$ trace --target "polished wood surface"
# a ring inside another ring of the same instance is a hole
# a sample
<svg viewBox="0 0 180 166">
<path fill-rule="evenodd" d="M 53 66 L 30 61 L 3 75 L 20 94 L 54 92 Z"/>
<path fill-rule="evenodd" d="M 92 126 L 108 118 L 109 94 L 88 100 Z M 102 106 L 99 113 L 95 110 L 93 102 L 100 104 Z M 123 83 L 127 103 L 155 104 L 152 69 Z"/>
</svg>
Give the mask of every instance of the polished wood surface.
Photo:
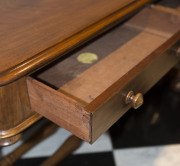
<svg viewBox="0 0 180 166">
<path fill-rule="evenodd" d="M 13 136 L 9 136 L 5 138 L 0 138 L 0 144 L 1 148 L 3 146 L 8 146 L 13 144 L 20 140 L 22 137 L 22 133 L 21 133 L 14 135 L 14 134 L 13 132 Z"/>
<path fill-rule="evenodd" d="M 0 59 L 0 97 L 1 101 L 0 112 L 0 121 L 1 125 L 0 130 L 0 145 L 8 145 L 18 141 L 21 135 L 20 133 L 32 124 L 41 118 L 42 116 L 32 110 L 29 101 L 27 93 L 26 81 L 24 76 L 29 74 L 40 68 L 75 48 L 76 47 L 100 34 L 122 21 L 128 17 L 145 4 L 151 0 L 116 0 L 110 2 L 106 0 L 94 1 L 96 0 L 87 0 L 83 1 L 77 0 L 72 2 L 70 1 L 59 0 L 25 1 L 26 0 L 8 1 L 0 0 L 0 19 L 1 23 L 0 28 L 0 52 L 1 50 Z"/>
<path fill-rule="evenodd" d="M 28 93 L 27 91 L 26 80 L 27 79 L 23 78 L 15 82 L 2 87 L 0 87 L 0 140 L 1 138 L 0 145 L 2 146 L 11 144 L 17 141 L 20 135 L 17 135 L 21 132 L 36 121 L 42 117 L 42 116 L 35 112 L 31 110 L 31 106 L 30 106 Z"/>
<path fill-rule="evenodd" d="M 24 144 L 22 144 L 13 151 L 6 156 L 0 159 L 0 165 L 3 166 L 11 166 L 24 154 L 33 147 L 51 135 L 58 129 L 58 126 L 51 122 L 48 122 L 41 126 L 39 130 L 38 130 L 29 137 L 31 138 L 29 138 L 22 143 Z"/>
<path fill-rule="evenodd" d="M 17 79 L 34 71 L 52 61 L 74 47 L 84 42 L 98 34 L 103 32 L 104 30 L 113 25 L 118 23 L 123 17 L 150 1 L 151 0 L 115 0 L 111 1 L 107 0 L 101 0 L 97 1 L 93 0 L 84 0 L 82 1 L 78 0 L 74 1 L 54 0 L 30 1 L 22 0 L 12 1 L 0 0 L 0 18 L 1 22 L 0 29 L 0 34 L 1 38 L 0 43 L 0 85 L 4 85 Z"/>
<path fill-rule="evenodd" d="M 180 38 L 180 31 L 178 31 L 180 23 L 180 17 L 166 12 L 156 15 L 157 19 L 153 20 L 152 19 L 153 14 L 160 11 L 152 7 L 145 9 L 134 17 L 124 25 L 127 28 L 134 30 L 137 35 L 131 39 L 125 44 L 91 67 L 83 72 L 79 75 L 63 85 L 57 91 L 38 81 L 32 78 L 27 79 L 28 88 L 31 105 L 34 110 L 68 130 L 79 137 L 89 142 L 93 142 L 114 123 L 132 106 L 125 104 L 125 97 L 131 89 L 136 93 L 145 93 L 166 73 L 178 62 L 175 52 L 167 50 L 177 43 Z M 147 19 L 143 19 L 145 13 L 149 13 L 149 17 Z M 138 20 L 144 20 L 144 22 L 137 25 Z M 172 19 L 176 18 L 178 20 L 172 24 Z M 154 24 L 158 19 L 160 23 L 158 24 Z M 137 28 L 141 33 L 136 33 Z M 169 25 L 168 29 L 163 25 Z M 54 77 L 57 79 L 62 77 L 58 76 Z M 161 33 L 159 33 L 160 25 L 161 27 Z M 167 19 L 161 19 L 165 17 Z"/>
</svg>

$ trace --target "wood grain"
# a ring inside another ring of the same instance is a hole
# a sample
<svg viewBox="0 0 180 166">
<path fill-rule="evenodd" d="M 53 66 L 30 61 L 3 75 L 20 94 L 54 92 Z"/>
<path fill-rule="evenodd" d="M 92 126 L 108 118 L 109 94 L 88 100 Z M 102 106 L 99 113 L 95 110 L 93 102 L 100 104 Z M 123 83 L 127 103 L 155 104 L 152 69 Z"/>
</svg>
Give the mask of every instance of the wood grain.
<svg viewBox="0 0 180 166">
<path fill-rule="evenodd" d="M 13 1 L 8 1 L 0 0 L 0 17 L 1 21 L 0 32 L 1 39 L 0 44 L 1 58 L 0 65 L 0 84 L 1 86 L 17 79 L 51 62 L 68 50 L 78 45 L 98 33 L 103 32 L 103 29 L 111 26 L 108 25 L 117 24 L 120 19 L 151 0 L 113 0 L 115 1 L 101 0 L 97 1 L 93 0 L 89 0 L 79 1 L 81 0 L 71 1 L 58 0 L 26 1 L 21 0 Z"/>
<path fill-rule="evenodd" d="M 40 80 L 49 84 L 58 89 L 69 82 L 94 65 L 119 48 L 125 44 L 134 37 L 142 31 L 123 25 L 121 25 L 112 29 L 101 36 L 81 47 L 75 51 L 68 53 L 67 55 L 68 59 L 63 57 L 61 58 L 35 73 L 32 76 Z M 98 59 L 92 63 L 90 64 L 86 64 L 78 61 L 77 59 L 80 54 L 86 53 L 87 52 L 92 53 L 97 55 Z"/>
<path fill-rule="evenodd" d="M 122 66 L 125 58 L 129 58 L 129 64 L 133 61 L 138 63 L 138 57 L 146 57 L 152 50 L 156 48 L 160 45 L 168 38 L 178 31 L 180 24 L 180 20 L 177 14 L 176 10 L 170 10 L 175 12 L 169 12 L 170 9 L 162 10 L 160 7 L 151 6 L 144 9 L 138 14 L 131 19 L 123 25 L 117 27 L 101 37 L 91 43 L 80 49 L 74 53 L 66 59 L 63 59 L 47 68 L 43 72 L 43 70 L 35 76 L 42 81 L 47 82 L 51 85 L 79 98 L 89 103 L 106 89 L 113 82 L 118 78 L 124 74 L 126 69 L 128 70 L 128 65 L 122 69 L 118 66 Z M 78 55 L 84 52 L 91 52 L 97 54 L 98 58 L 98 64 L 94 63 L 90 65 L 80 63 L 77 60 Z M 140 47 L 145 47 L 146 49 L 142 52 Z M 128 41 L 134 37 L 138 39 L 132 40 L 128 42 Z M 134 50 L 126 51 L 130 48 L 134 48 Z M 119 60 L 119 64 L 115 65 L 111 65 L 117 63 Z M 107 73 L 115 73 L 112 75 Z M 141 31 L 141 35 L 136 35 L 140 33 Z M 146 37 L 146 40 L 142 39 Z M 113 68 L 110 71 L 109 68 Z M 144 16 L 148 15 L 147 18 Z M 103 83 L 100 81 L 103 80 Z M 159 11 L 159 7 L 161 10 Z"/>
<path fill-rule="evenodd" d="M 15 149 L 12 152 L 5 156 L 0 159 L 0 165 L 3 166 L 12 166 L 18 159 L 22 157 L 23 153 L 24 154 L 33 147 L 53 134 L 58 128 L 59 127 L 51 122 L 47 122 L 45 125 L 41 126 L 41 128 L 31 135 L 27 140 L 23 141 L 23 143 Z"/>
<path fill-rule="evenodd" d="M 151 5 L 151 8 L 155 8 L 155 9 L 160 11 L 163 12 L 170 13 L 171 14 L 180 16 L 180 13 L 179 6 L 175 9 L 163 6 L 159 5 Z"/>
<path fill-rule="evenodd" d="M 42 117 L 40 115 L 33 111 L 31 109 L 29 101 L 29 97 L 27 93 L 26 79 L 24 78 L 23 78 L 15 82 L 2 87 L 0 87 L 0 138 L 3 138 L 4 145 L 6 137 L 7 139 L 6 145 L 9 141 L 13 139 L 12 136 L 18 137 L 16 135 L 23 131 L 25 129 L 30 125 Z M 11 139 L 7 138 L 11 136 Z M 19 139 L 15 139 L 16 141 Z"/>
<path fill-rule="evenodd" d="M 92 112 L 92 122 L 91 126 L 92 126 L 91 143 L 95 142 L 101 135 L 105 132 L 120 118 L 131 108 L 131 105 L 129 105 L 125 104 L 125 98 L 129 91 L 133 90 L 135 94 L 140 93 L 144 94 L 158 81 L 173 67 L 177 64 L 180 59 L 174 55 L 174 50 L 169 50 L 157 57 L 155 61 L 150 61 L 151 57 L 144 59 L 144 62 L 142 62 L 136 66 L 136 69 L 132 70 L 125 75 L 113 85 L 106 91 L 107 95 L 111 96 L 112 93 L 114 89 L 116 89 L 116 93 L 108 100 L 103 104 L 100 103 L 105 100 L 104 96 L 102 94 L 93 104 L 93 102 L 85 108 L 88 111 L 93 109 L 96 110 Z M 144 68 L 142 64 L 146 64 L 145 70 L 141 71 L 139 70 L 142 68 Z M 150 55 L 154 54 L 155 55 L 157 50 Z M 176 46 L 180 44 L 180 42 L 178 42 Z M 135 77 L 133 76 L 137 74 L 138 75 L 134 78 Z M 102 126 L 102 122 L 105 122 Z M 130 80 L 128 83 L 126 81 Z M 118 91 L 119 87 L 121 89 Z"/>
<path fill-rule="evenodd" d="M 42 83 L 30 77 L 27 80 L 30 101 L 33 109 L 49 119 L 65 128 L 77 136 L 87 141 L 92 143 L 127 111 L 131 106 L 124 103 L 125 97 L 128 92 L 132 90 L 136 93 L 140 92 L 145 93 L 166 73 L 180 60 L 176 55 L 173 47 L 179 46 L 180 32 L 179 30 L 176 34 L 177 29 L 171 23 L 170 19 L 174 16 L 165 13 L 157 16 L 162 24 L 162 31 L 166 32 L 166 26 L 164 30 L 164 21 L 167 22 L 172 29 L 167 33 L 171 32 L 171 37 L 167 37 L 166 33 L 157 34 L 159 26 L 155 25 L 153 26 L 148 24 L 153 31 L 146 31 L 146 28 L 142 28 L 142 32 L 138 34 L 125 44 L 93 66 L 82 73 L 74 79 L 61 87 L 57 90 L 53 89 Z M 137 22 L 142 19 L 143 15 L 142 14 L 138 14 Z M 136 26 L 132 26 L 126 25 L 127 28 L 131 27 L 137 30 Z M 162 16 L 167 15 L 166 20 L 162 20 Z M 139 24 L 141 25 L 146 25 L 146 21 Z M 150 10 L 153 12 L 154 8 Z M 60 78 L 58 75 L 56 79 Z"/>
<path fill-rule="evenodd" d="M 180 20 L 179 21 L 180 14 L 178 11 L 170 8 L 158 6 L 151 5 L 150 7 L 144 9 L 140 12 L 134 17 L 125 24 L 128 26 L 130 26 L 150 33 L 155 34 L 162 37 L 169 38 L 175 33 L 179 30 Z M 163 21 L 158 21 L 161 19 Z"/>
<path fill-rule="evenodd" d="M 148 57 L 144 58 L 145 60 L 137 65 L 126 74 L 121 77 L 110 86 L 107 90 L 102 93 L 94 100 L 90 104 L 86 104 L 82 105 L 82 101 L 79 101 L 76 97 L 76 101 L 72 102 L 68 102 L 75 100 L 74 96 L 69 95 L 61 90 L 57 91 L 48 87 L 45 85 L 31 78 L 27 78 L 30 98 L 31 104 L 33 109 L 44 116 L 61 126 L 68 130 L 79 137 L 89 142 L 93 142 L 104 132 L 130 108 L 130 106 L 124 104 L 124 97 L 121 93 L 125 89 L 120 89 L 127 85 L 129 91 L 133 89 L 136 92 L 141 89 L 143 94 L 153 85 L 173 66 L 177 63 L 178 59 L 174 56 L 166 54 L 159 57 L 162 57 L 155 60 L 155 62 L 143 72 L 144 69 L 150 64 L 151 64 L 154 58 L 160 54 L 156 55 L 157 50 L 150 55 L 155 54 L 152 56 Z M 176 38 L 170 42 L 178 41 Z M 133 79 L 139 74 L 141 75 L 137 77 L 134 81 Z M 160 69 L 159 64 L 161 64 L 161 68 Z M 118 98 L 116 95 L 118 92 Z M 76 106 L 80 104 L 82 106 Z M 142 72 L 144 74 L 140 74 Z M 132 82 L 129 81 L 133 80 Z"/>
<path fill-rule="evenodd" d="M 178 62 L 178 58 L 173 55 L 175 50 L 171 50 L 161 55 L 159 53 L 169 46 L 173 44 L 178 40 L 177 36 L 173 37 L 173 38 L 167 42 L 161 47 L 154 51 L 149 57 L 145 58 L 142 62 L 137 65 L 126 74 L 118 80 L 111 85 L 108 89 L 99 96 L 91 103 L 82 105 L 82 102 L 77 99 L 74 104 L 68 102 L 74 100 L 74 97 L 67 94 L 65 95 L 61 90 L 57 91 L 31 78 L 27 79 L 28 86 L 31 104 L 33 109 L 54 122 L 59 125 L 63 127 L 82 139 L 91 143 L 92 143 L 113 124 L 130 108 L 130 105 L 126 105 L 124 101 L 126 95 L 130 90 L 134 90 L 135 93 L 139 92 L 145 93 L 165 74 Z M 177 35 L 180 37 L 180 31 Z M 81 104 L 79 108 L 78 103 Z M 65 97 L 67 101 L 64 101 Z M 154 61 L 154 57 L 156 60 Z"/>
<path fill-rule="evenodd" d="M 142 32 L 134 38 L 118 49 L 89 69 L 87 70 L 77 77 L 60 88 L 62 90 L 72 95 L 77 97 L 82 100 L 88 103 L 92 101 L 102 93 L 115 82 L 124 75 L 135 66 L 150 54 L 152 53 L 152 51 L 159 47 L 166 39 L 165 39 L 161 37 Z M 147 49 L 142 49 L 145 48 Z"/>
<path fill-rule="evenodd" d="M 90 128 L 89 123 L 90 125 L 90 114 L 83 109 L 85 103 L 83 103 L 80 101 L 76 100 L 65 94 L 59 91 L 59 92 L 29 77 L 28 76 L 27 81 L 27 82 L 30 100 L 32 109 L 34 110 L 45 117 L 52 120 L 55 123 L 71 132 L 82 139 L 89 141 L 90 137 L 89 132 Z M 73 115 L 73 120 L 72 118 Z"/>
<path fill-rule="evenodd" d="M 11 136 L 12 137 L 0 138 L 0 145 L 1 147 L 5 146 L 9 146 L 15 143 L 21 139 L 22 135 L 22 133 L 19 133 L 19 134 Z"/>
</svg>

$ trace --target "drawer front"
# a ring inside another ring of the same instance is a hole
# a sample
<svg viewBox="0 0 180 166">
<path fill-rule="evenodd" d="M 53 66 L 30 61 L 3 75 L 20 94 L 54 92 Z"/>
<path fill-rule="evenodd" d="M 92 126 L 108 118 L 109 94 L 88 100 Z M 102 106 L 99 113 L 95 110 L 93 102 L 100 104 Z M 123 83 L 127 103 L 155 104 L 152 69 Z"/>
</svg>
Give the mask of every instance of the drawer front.
<svg viewBox="0 0 180 166">
<path fill-rule="evenodd" d="M 117 29 L 108 33 L 110 33 L 110 37 L 106 35 L 84 47 L 80 52 L 88 50 L 91 46 L 95 49 L 108 49 L 104 47 L 107 43 L 111 42 L 121 43 L 121 45 L 117 47 L 99 60 L 98 62 L 81 71 L 81 73 L 76 73 L 75 69 L 79 67 L 79 65 L 75 66 L 74 63 L 77 63 L 76 59 L 76 55 L 69 56 L 65 61 L 61 61 L 54 66 L 50 66 L 50 69 L 45 69 L 41 74 L 40 78 L 36 75 L 31 77 L 27 77 L 27 83 L 30 101 L 32 109 L 81 138 L 88 142 L 92 143 L 103 133 L 107 130 L 128 110 L 132 107 L 130 102 L 128 105 L 125 101 L 127 95 L 131 90 L 135 94 L 140 93 L 144 94 L 176 64 L 179 60 L 175 50 L 179 47 L 180 31 L 178 31 L 180 23 L 180 16 L 169 13 L 164 12 L 164 14 L 160 12 L 155 8 L 150 8 L 145 9 L 136 16 L 123 25 L 121 25 L 119 31 Z M 150 28 L 147 28 L 142 22 L 145 13 L 151 16 L 158 16 L 158 18 L 161 23 L 157 25 L 156 23 L 158 20 L 151 20 L 147 21 Z M 125 32 L 123 31 L 135 33 L 131 37 L 127 37 L 127 35 L 121 35 Z M 64 73 L 69 73 L 73 74 L 65 81 Z M 171 19 L 175 17 L 177 21 L 173 24 L 171 23 Z M 116 41 L 112 40 L 111 36 L 115 36 Z M 136 24 L 141 20 L 139 26 Z M 117 38 L 117 33 L 121 37 Z M 165 28 L 169 25 L 168 29 Z M 167 19 L 161 19 L 165 17 Z M 55 84 L 52 83 L 54 80 Z"/>
<path fill-rule="evenodd" d="M 125 99 L 128 92 L 132 90 L 135 94 L 139 92 L 144 94 L 177 63 L 178 59 L 175 55 L 174 51 L 168 51 L 164 53 L 151 63 L 141 72 L 133 79 L 124 85 L 123 81 L 130 78 L 124 78 L 118 81 L 102 94 L 94 101 L 89 104 L 87 104 L 60 90 L 58 91 L 30 77 L 27 78 L 27 82 L 30 100 L 32 109 L 46 117 L 62 127 L 68 130 L 77 136 L 87 141 L 92 143 L 102 134 L 114 124 L 125 112 L 131 108 L 131 104 L 126 104 Z M 134 71 L 126 76 L 130 77 L 132 73 L 134 76 Z M 111 96 L 108 100 L 105 96 L 108 95 Z M 112 92 L 115 91 L 115 93 Z"/>
<path fill-rule="evenodd" d="M 91 141 L 93 142 L 102 134 L 109 128 L 122 116 L 132 107 L 131 104 L 132 103 L 126 104 L 125 100 L 129 92 L 133 90 L 134 94 L 141 93 L 144 95 L 147 91 L 161 79 L 173 66 L 177 64 L 178 60 L 176 56 L 174 51 L 170 49 L 164 53 L 160 56 L 148 66 L 133 79 L 123 87 L 113 96 L 104 104 L 99 107 L 96 106 L 96 102 L 94 105 L 89 105 L 88 104 L 87 109 L 93 109 L 90 107 L 95 107 L 97 108 L 92 108 L 96 110 L 93 114 L 92 125 L 92 136 Z M 114 86 L 120 87 L 123 83 L 121 82 L 116 82 L 118 84 Z M 176 45 L 180 45 L 179 41 Z M 129 73 L 127 77 L 131 77 Z M 123 79 L 127 79 L 129 78 L 125 78 Z"/>
</svg>

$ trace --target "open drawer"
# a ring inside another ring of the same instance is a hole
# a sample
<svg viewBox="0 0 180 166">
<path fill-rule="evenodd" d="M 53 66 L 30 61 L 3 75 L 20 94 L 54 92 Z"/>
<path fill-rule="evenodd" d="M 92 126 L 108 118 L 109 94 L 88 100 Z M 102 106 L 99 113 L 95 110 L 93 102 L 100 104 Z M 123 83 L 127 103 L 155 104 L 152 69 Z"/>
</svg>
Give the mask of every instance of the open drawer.
<svg viewBox="0 0 180 166">
<path fill-rule="evenodd" d="M 28 92 L 32 109 L 81 138 L 92 143 L 103 133 L 115 123 L 126 111 L 132 107 L 138 107 L 142 102 L 141 98 L 137 102 L 135 94 L 140 93 L 144 94 L 177 63 L 179 59 L 176 50 L 178 47 L 180 36 L 180 14 L 174 10 L 161 7 L 156 7 L 152 6 L 144 9 L 134 17 L 93 41 L 78 49 L 72 52 L 41 70 L 31 76 L 27 77 Z M 134 96 L 129 98 L 129 103 L 125 101 L 130 90 L 134 92 Z M 84 55 L 89 59 L 84 59 Z M 83 54 L 89 52 L 88 54 Z"/>
</svg>

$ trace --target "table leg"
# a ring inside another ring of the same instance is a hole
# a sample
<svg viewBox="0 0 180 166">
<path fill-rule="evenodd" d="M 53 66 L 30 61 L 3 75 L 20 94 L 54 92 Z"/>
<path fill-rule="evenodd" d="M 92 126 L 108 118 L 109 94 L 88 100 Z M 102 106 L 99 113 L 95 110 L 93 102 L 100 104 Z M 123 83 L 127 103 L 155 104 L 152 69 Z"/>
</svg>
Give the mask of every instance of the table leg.
<svg viewBox="0 0 180 166">
<path fill-rule="evenodd" d="M 51 122 L 48 122 L 43 126 L 36 132 L 26 141 L 16 149 L 12 152 L 6 156 L 1 159 L 0 160 L 0 166 L 10 166 L 14 164 L 20 157 L 34 146 L 46 138 L 54 133 L 58 128 L 58 126 Z"/>
<path fill-rule="evenodd" d="M 54 166 L 56 165 L 63 160 L 68 156 L 74 151 L 78 148 L 79 148 L 83 141 L 77 137 L 73 135 L 71 136 L 70 136 L 58 150 L 50 157 L 46 160 L 45 161 L 45 162 L 40 165 L 43 166 Z"/>
</svg>

